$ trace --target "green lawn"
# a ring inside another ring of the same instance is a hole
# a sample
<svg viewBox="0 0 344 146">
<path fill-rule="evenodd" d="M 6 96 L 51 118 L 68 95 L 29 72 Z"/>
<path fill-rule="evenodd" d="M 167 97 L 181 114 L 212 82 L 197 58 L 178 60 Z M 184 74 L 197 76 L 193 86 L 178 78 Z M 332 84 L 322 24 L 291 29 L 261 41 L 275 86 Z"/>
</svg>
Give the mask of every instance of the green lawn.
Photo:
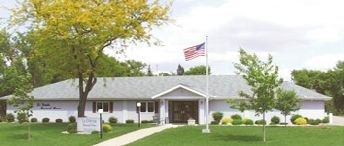
<svg viewBox="0 0 344 146">
<path fill-rule="evenodd" d="M 194 127 L 185 126 L 187 127 L 174 128 L 166 130 L 160 133 L 157 133 L 128 145 L 131 146 L 161 146 L 159 145 L 168 146 L 344 146 L 344 127 L 267 127 L 267 143 L 262 142 L 262 127 L 250 127 L 228 126 L 211 126 L 211 134 L 202 134 L 201 132 L 202 126 Z"/>
<path fill-rule="evenodd" d="M 16 123 L 0 123 L 0 146 L 89 146 L 100 142 L 99 134 L 86 135 L 72 134 L 63 134 L 61 133 L 65 128 L 67 124 L 63 123 L 63 124 L 52 123 L 48 124 L 37 123 L 32 125 L 32 140 L 30 141 L 27 140 L 27 127 Z M 114 130 L 110 133 L 105 133 L 103 140 L 115 137 L 135 130 L 139 129 L 136 124 L 117 124 L 112 126 Z M 151 124 L 143 124 L 142 127 L 149 127 L 154 126 Z"/>
</svg>

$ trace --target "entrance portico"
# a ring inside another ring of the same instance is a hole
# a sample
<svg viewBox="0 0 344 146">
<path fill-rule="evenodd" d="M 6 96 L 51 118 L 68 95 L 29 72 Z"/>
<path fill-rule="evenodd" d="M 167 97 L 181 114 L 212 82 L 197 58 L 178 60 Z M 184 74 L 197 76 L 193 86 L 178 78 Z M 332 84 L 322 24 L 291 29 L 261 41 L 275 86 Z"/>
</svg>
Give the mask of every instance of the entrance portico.
<svg viewBox="0 0 344 146">
<path fill-rule="evenodd" d="M 168 123 L 187 123 L 187 120 L 192 119 L 196 120 L 196 123 L 201 124 L 205 124 L 204 120 L 205 114 L 204 110 L 205 108 L 205 95 L 202 93 L 196 90 L 190 88 L 184 85 L 181 85 L 181 84 L 152 97 L 152 99 L 158 99 L 160 102 L 159 123 L 163 125 L 163 124 Z"/>
</svg>

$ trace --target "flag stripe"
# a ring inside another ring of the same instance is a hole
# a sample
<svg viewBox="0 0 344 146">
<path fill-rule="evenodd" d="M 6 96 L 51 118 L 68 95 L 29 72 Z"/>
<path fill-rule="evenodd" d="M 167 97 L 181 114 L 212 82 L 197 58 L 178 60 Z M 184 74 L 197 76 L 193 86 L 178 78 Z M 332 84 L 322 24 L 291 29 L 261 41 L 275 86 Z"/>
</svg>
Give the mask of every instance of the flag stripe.
<svg viewBox="0 0 344 146">
<path fill-rule="evenodd" d="M 187 48 L 184 49 L 184 52 L 185 60 L 188 61 L 197 57 L 201 56 L 205 56 L 205 43 L 203 43 L 201 44 Z"/>
</svg>

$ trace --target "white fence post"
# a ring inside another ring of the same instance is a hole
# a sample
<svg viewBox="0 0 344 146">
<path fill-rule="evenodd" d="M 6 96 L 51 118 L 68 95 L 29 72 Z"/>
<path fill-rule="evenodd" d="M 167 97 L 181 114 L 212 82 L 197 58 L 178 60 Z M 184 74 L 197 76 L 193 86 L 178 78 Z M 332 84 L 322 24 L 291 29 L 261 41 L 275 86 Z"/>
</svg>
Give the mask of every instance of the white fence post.
<svg viewBox="0 0 344 146">
<path fill-rule="evenodd" d="M 329 124 L 333 124 L 333 113 L 329 113 L 328 115 L 329 117 Z"/>
</svg>

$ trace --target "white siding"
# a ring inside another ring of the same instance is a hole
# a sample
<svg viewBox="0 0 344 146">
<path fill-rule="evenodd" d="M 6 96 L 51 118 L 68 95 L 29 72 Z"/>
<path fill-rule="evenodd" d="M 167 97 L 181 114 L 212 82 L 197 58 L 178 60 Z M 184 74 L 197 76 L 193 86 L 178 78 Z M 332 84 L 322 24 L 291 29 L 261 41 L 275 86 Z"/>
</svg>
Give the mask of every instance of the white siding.
<svg viewBox="0 0 344 146">
<path fill-rule="evenodd" d="M 32 117 L 36 118 L 40 121 L 44 118 L 46 117 L 50 119 L 50 122 L 55 122 L 55 119 L 63 119 L 63 121 L 67 122 L 69 116 L 73 116 L 77 117 L 77 108 L 78 102 L 76 101 L 35 101 L 34 104 L 33 111 L 33 115 Z M 113 112 L 111 113 L 104 113 L 103 115 L 103 119 L 107 122 L 109 117 L 113 117 L 117 118 L 119 123 L 124 123 L 127 119 L 131 119 L 137 122 L 137 118 L 138 118 L 136 110 L 136 101 L 113 101 Z M 99 117 L 99 113 L 93 113 L 93 103 L 92 101 L 88 101 L 86 105 L 85 114 L 85 116 L 90 117 Z M 153 117 L 154 113 L 142 113 L 141 120 L 153 120 Z M 51 105 L 46 107 L 55 107 L 60 109 L 42 109 L 40 108 L 42 107 L 37 105 L 43 103 Z M 14 113 L 15 108 L 11 105 L 7 105 L 7 113 Z"/>
<path fill-rule="evenodd" d="M 227 103 L 223 100 L 213 100 L 209 102 L 210 110 L 210 116 L 211 122 L 213 120 L 212 116 L 211 116 L 213 112 L 222 112 L 224 113 L 224 117 L 230 117 L 231 115 L 238 114 L 245 118 L 249 118 L 255 120 L 262 119 L 262 115 L 258 116 L 257 117 L 254 111 L 246 111 L 243 113 L 235 109 L 231 109 L 229 104 Z M 300 114 L 305 117 L 312 119 L 317 119 L 315 118 L 323 119 L 326 115 L 324 109 L 324 101 L 302 101 L 300 110 L 293 113 L 291 114 Z M 280 114 L 280 112 L 276 110 L 275 110 L 268 112 L 266 115 L 266 119 L 269 124 L 270 120 L 273 116 L 277 116 L 280 117 L 281 122 L 283 121 L 284 123 L 284 116 Z M 290 123 L 290 116 L 287 116 L 287 122 Z"/>
</svg>

